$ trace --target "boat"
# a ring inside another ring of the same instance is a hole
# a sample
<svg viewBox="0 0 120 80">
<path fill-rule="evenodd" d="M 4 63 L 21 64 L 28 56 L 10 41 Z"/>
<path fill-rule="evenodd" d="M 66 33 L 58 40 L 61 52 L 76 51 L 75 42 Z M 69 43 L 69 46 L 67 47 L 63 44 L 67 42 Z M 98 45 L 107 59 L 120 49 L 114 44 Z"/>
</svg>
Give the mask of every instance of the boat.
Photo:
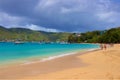
<svg viewBox="0 0 120 80">
<path fill-rule="evenodd" d="M 23 44 L 25 42 L 15 41 L 14 44 Z"/>
</svg>

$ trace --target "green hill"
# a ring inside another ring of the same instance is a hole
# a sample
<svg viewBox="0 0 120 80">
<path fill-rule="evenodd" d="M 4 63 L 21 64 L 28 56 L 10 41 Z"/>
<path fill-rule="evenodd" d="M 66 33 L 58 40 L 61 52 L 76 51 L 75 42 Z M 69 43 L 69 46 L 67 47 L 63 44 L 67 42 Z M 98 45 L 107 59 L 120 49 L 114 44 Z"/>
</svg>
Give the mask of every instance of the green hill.
<svg viewBox="0 0 120 80">
<path fill-rule="evenodd" d="M 0 41 L 5 41 L 5 40 L 9 41 L 14 40 L 29 41 L 67 41 L 67 39 L 70 33 L 54 33 L 50 32 L 36 31 L 24 28 L 10 28 L 8 29 L 1 26 L 0 27 Z"/>
</svg>

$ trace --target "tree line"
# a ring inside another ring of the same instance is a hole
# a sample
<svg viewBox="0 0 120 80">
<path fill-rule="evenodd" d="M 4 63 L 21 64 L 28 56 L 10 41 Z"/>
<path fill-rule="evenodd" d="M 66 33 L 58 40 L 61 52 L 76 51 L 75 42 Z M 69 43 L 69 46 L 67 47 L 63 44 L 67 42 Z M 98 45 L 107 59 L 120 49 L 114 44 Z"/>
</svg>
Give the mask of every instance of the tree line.
<svg viewBox="0 0 120 80">
<path fill-rule="evenodd" d="M 74 33 L 70 35 L 69 34 L 68 41 L 70 43 L 84 43 L 82 42 L 87 43 L 120 43 L 120 28 L 113 28 L 109 30 L 99 31 L 93 31 L 79 34 Z"/>
</svg>

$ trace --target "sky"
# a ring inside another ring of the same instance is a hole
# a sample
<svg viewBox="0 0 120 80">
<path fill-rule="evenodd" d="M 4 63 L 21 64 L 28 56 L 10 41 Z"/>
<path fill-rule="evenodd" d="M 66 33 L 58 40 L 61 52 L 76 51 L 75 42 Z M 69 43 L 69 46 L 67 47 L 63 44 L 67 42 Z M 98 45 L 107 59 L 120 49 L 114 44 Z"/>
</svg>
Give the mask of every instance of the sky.
<svg viewBox="0 0 120 80">
<path fill-rule="evenodd" d="M 97 30 L 102 30 L 109 29 L 115 27 L 119 27 L 120 25 L 120 19 L 119 21 L 120 15 L 120 0 L 0 0 L 0 24 L 1 26 L 5 26 L 7 28 L 12 28 L 16 27 L 27 28 L 34 30 L 40 30 L 50 32 L 83 32 Z"/>
</svg>

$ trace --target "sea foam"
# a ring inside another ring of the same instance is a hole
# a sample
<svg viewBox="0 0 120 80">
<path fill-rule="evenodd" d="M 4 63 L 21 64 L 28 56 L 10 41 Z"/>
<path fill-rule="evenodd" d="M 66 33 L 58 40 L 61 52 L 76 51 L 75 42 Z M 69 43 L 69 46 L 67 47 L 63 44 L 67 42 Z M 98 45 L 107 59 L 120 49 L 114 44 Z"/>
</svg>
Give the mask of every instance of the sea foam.
<svg viewBox="0 0 120 80">
<path fill-rule="evenodd" d="M 47 58 L 43 58 L 39 60 L 35 61 L 28 61 L 22 64 L 23 65 L 33 64 L 36 63 L 43 62 L 55 59 L 60 58 L 66 56 L 73 55 L 78 53 L 82 53 L 81 54 L 86 52 L 98 50 L 98 48 L 94 49 L 91 49 L 79 51 L 69 53 L 65 53 L 60 55 L 55 56 L 51 56 Z"/>
</svg>

